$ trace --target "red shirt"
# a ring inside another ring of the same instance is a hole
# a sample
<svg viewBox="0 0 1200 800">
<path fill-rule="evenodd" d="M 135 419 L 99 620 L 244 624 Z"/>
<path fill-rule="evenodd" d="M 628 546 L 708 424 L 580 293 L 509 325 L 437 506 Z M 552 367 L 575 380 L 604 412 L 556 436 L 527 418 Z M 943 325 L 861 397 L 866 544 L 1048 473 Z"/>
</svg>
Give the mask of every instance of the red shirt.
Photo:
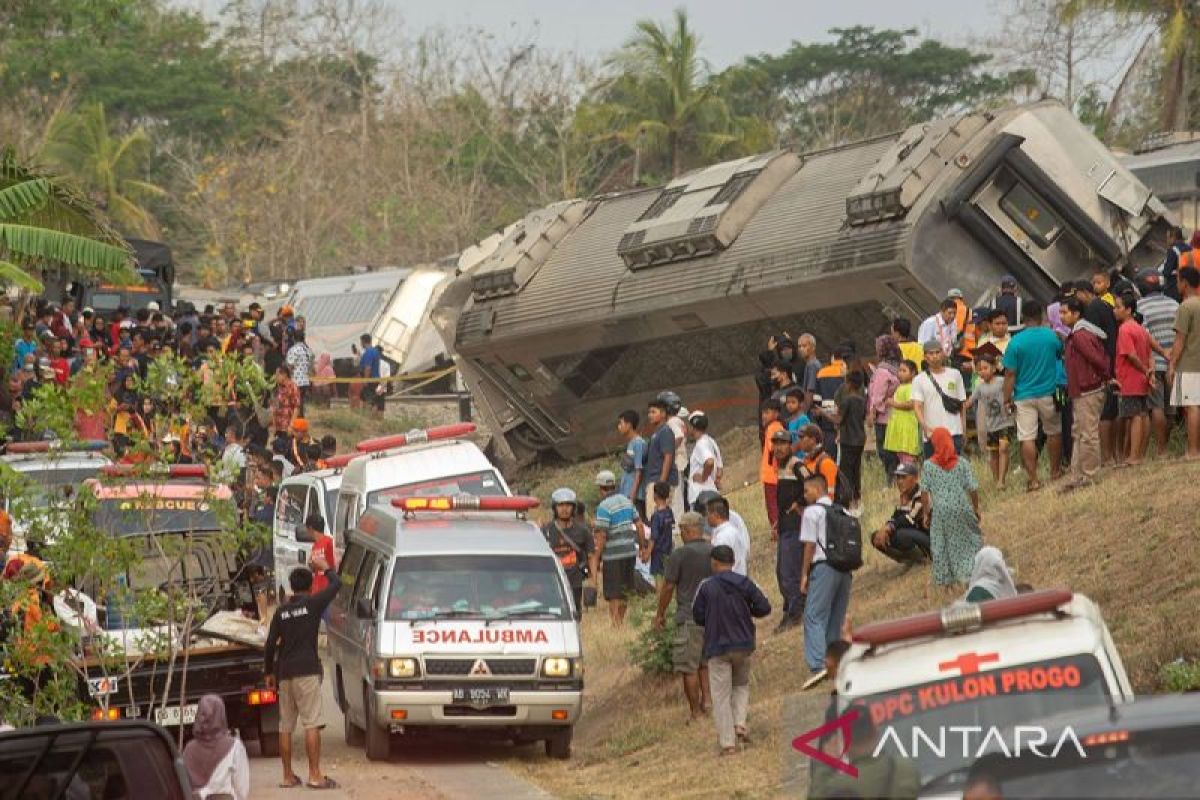
<svg viewBox="0 0 1200 800">
<path fill-rule="evenodd" d="M 1147 331 L 1134 320 L 1128 320 L 1120 325 L 1117 338 L 1117 352 L 1115 376 L 1119 386 L 1119 393 L 1124 396 L 1144 396 L 1149 394 L 1150 384 L 1145 372 L 1136 368 L 1125 356 L 1129 354 L 1135 354 L 1144 367 L 1152 366 L 1150 337 Z"/>
<path fill-rule="evenodd" d="M 59 357 L 51 358 L 51 365 L 55 373 L 55 380 L 60 385 L 66 385 L 70 377 L 70 365 L 67 359 Z"/>
<path fill-rule="evenodd" d="M 333 539 L 328 535 L 322 535 L 313 545 L 310 555 L 310 562 L 312 554 L 319 553 L 323 555 L 331 570 L 337 568 Z M 328 581 L 324 573 L 314 570 L 313 582 L 311 590 L 312 595 L 327 587 Z"/>
</svg>

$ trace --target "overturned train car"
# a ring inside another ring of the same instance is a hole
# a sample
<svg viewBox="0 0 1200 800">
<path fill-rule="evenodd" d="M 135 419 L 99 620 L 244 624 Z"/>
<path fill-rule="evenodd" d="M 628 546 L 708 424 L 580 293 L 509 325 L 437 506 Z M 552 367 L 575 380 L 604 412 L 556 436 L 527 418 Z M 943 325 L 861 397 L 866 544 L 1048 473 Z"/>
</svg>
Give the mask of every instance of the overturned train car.
<svg viewBox="0 0 1200 800">
<path fill-rule="evenodd" d="M 1161 203 L 1058 103 L 1043 103 L 934 121 L 899 133 L 815 152 L 778 151 L 694 170 L 663 187 L 563 202 L 532 213 L 511 228 L 491 256 L 453 282 L 434 314 L 484 420 L 498 436 L 499 456 L 522 463 L 549 449 L 569 459 L 615 449 L 615 416 L 626 407 L 641 410 L 657 391 L 675 389 L 689 407 L 708 411 L 717 427 L 754 423 L 757 395 L 752 376 L 768 335 L 782 330 L 814 333 L 823 356 L 831 344 L 850 339 L 870 354 L 872 338 L 897 314 L 917 322 L 934 311 L 947 290 L 957 286 L 970 301 L 983 301 L 1005 273 L 1016 277 L 1025 296 L 1049 298 L 1062 281 L 1090 275 L 1095 266 L 1129 269 L 1161 261 L 1165 210 Z"/>
</svg>

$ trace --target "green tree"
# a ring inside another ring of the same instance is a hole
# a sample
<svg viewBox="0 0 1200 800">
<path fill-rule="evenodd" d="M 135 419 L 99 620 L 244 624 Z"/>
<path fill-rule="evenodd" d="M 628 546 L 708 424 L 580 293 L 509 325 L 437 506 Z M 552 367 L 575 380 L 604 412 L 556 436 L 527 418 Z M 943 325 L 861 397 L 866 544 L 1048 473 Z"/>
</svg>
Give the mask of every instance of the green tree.
<svg viewBox="0 0 1200 800">
<path fill-rule="evenodd" d="M 635 153 L 635 182 L 641 170 L 640 158 L 647 158 L 653 166 L 664 165 L 673 177 L 694 163 L 761 150 L 771 139 L 765 126 L 755 117 L 734 115 L 699 52 L 700 39 L 690 26 L 686 10 L 677 9 L 670 28 L 652 20 L 638 21 L 634 34 L 609 63 L 618 73 L 598 91 L 591 107 L 581 108 L 581 120 L 589 129 L 616 131 L 611 135 Z"/>
<path fill-rule="evenodd" d="M 1032 78 L 1026 71 L 998 77 L 982 70 L 990 56 L 948 46 L 932 39 L 913 44 L 916 30 L 894 30 L 857 26 L 830 30 L 836 38 L 831 42 L 810 43 L 794 42 L 783 54 L 754 56 L 724 75 L 724 80 L 740 89 L 732 93 L 738 113 L 750 113 L 753 108 L 769 108 L 785 136 L 801 148 L 825 146 L 881 134 L 970 106 L 1003 98 L 1014 86 Z"/>
<path fill-rule="evenodd" d="M 37 273 L 52 268 L 65 267 L 75 272 L 98 275 L 114 279 L 132 280 L 130 251 L 119 235 L 107 225 L 90 202 L 67 186 L 19 162 L 10 150 L 0 153 L 0 282 L 34 292 L 43 291 Z"/>
<path fill-rule="evenodd" d="M 150 238 L 157 237 L 158 225 L 153 215 L 143 203 L 165 195 L 165 189 L 142 179 L 152 148 L 149 136 L 139 127 L 123 135 L 112 136 L 104 106 L 97 102 L 77 112 L 61 115 L 52 123 L 42 155 L 50 162 L 66 171 L 80 183 L 98 205 L 107 212 L 111 219 L 129 231 Z"/>
<path fill-rule="evenodd" d="M 1200 4 L 1192 0 L 1069 0 L 1064 4 L 1063 16 L 1071 20 L 1085 10 L 1098 9 L 1149 21 L 1157 27 L 1161 46 L 1161 71 L 1159 79 L 1161 98 L 1159 123 L 1163 130 L 1188 130 L 1192 125 L 1200 124 L 1200 100 L 1196 99 L 1200 91 L 1200 59 L 1197 55 L 1200 33 Z"/>
</svg>

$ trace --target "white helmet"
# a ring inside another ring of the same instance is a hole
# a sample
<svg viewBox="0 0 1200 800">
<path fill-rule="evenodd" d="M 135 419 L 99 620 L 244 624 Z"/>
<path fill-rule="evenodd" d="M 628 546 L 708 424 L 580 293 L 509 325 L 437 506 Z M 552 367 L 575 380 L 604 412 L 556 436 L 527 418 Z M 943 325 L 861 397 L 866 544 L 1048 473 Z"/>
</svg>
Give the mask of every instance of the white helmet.
<svg viewBox="0 0 1200 800">
<path fill-rule="evenodd" d="M 555 490 L 551 496 L 552 505 L 566 504 L 570 504 L 574 505 L 577 501 L 576 493 L 570 488 L 563 487 Z"/>
</svg>

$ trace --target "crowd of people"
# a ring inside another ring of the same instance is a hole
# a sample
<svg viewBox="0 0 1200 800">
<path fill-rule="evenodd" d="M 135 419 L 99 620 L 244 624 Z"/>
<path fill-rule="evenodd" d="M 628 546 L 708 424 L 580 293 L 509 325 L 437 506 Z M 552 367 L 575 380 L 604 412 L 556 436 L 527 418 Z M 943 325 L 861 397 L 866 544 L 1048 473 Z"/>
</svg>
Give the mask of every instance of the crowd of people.
<svg viewBox="0 0 1200 800">
<path fill-rule="evenodd" d="M 758 473 L 775 553 L 775 578 L 782 601 L 776 633 L 801 627 L 808 689 L 825 680 L 844 649 L 854 569 L 830 558 L 836 531 L 862 512 L 863 453 L 871 439 L 886 484 L 897 495 L 890 517 L 864 537 L 880 554 L 903 565 L 929 564 L 932 584 L 963 603 L 1012 596 L 1019 590 L 1000 550 L 984 544 L 978 479 L 967 453 L 979 453 L 994 484 L 1005 489 L 1015 462 L 1028 492 L 1038 492 L 1049 480 L 1065 493 L 1093 483 L 1102 468 L 1134 467 L 1147 459 L 1152 438 L 1155 458 L 1167 457 L 1171 425 L 1184 423 L 1187 459 L 1200 458 L 1200 278 L 1190 246 L 1176 230 L 1173 241 L 1174 268 L 1145 269 L 1133 280 L 1099 269 L 1086 281 L 1067 282 L 1049 305 L 1021 295 L 1016 280 L 1005 277 L 987 306 L 972 309 L 954 288 L 912 338 L 912 321 L 896 318 L 876 337 L 873 358 L 860 357 L 852 342 L 836 343 L 827 362 L 818 359 L 815 336 L 772 335 L 759 358 L 761 456 Z M 713 710 L 723 754 L 746 740 L 745 709 L 755 619 L 767 616 L 771 607 L 749 574 L 750 531 L 722 493 L 724 463 L 704 412 L 687 410 L 674 392 L 666 391 L 647 404 L 645 437 L 638 410 L 626 410 L 615 422 L 623 447 L 619 470 L 596 476 L 601 499 L 590 524 L 569 488 L 554 493 L 555 518 L 543 531 L 560 556 L 571 560 L 574 585 L 583 597 L 588 574 L 600 574 L 612 624 L 621 625 L 629 596 L 655 583 L 657 628 L 673 619 L 672 662 L 693 720 Z"/>
</svg>

